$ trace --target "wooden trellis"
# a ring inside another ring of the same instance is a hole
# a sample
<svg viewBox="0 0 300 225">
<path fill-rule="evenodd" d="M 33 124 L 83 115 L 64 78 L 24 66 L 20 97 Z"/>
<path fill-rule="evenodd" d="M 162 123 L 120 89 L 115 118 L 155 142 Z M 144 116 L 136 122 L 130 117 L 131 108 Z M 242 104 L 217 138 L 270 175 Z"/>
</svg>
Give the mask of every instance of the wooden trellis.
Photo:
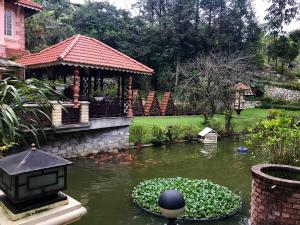
<svg viewBox="0 0 300 225">
<path fill-rule="evenodd" d="M 144 115 L 147 116 L 159 116 L 160 114 L 160 107 L 158 99 L 155 91 L 150 91 L 147 98 L 144 108 Z"/>
<path fill-rule="evenodd" d="M 143 116 L 144 114 L 144 109 L 142 101 L 141 95 L 139 90 L 133 90 L 133 112 L 134 116 Z"/>
<path fill-rule="evenodd" d="M 175 115 L 176 112 L 175 107 L 174 101 L 172 95 L 172 93 L 170 92 L 165 92 L 163 96 L 163 98 L 162 100 L 160 110 L 161 108 L 161 115 L 164 116 L 171 116 Z"/>
</svg>

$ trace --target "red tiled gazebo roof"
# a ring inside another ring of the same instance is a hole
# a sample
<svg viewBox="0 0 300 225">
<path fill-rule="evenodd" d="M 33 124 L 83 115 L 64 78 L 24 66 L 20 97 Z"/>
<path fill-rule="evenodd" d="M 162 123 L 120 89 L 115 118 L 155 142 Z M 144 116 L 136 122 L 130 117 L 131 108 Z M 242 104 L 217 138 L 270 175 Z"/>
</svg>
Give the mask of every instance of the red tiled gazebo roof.
<svg viewBox="0 0 300 225">
<path fill-rule="evenodd" d="M 129 72 L 145 74 L 152 74 L 154 71 L 150 68 L 144 65 L 124 54 L 114 49 L 100 41 L 86 36 L 80 35 L 76 35 L 48 48 L 41 51 L 41 52 L 24 56 L 17 60 L 18 63 L 23 64 L 27 68 L 35 68 L 46 67 L 59 64 L 68 65 L 72 65 L 113 70 L 125 71 Z"/>
<path fill-rule="evenodd" d="M 31 0 L 18 0 L 14 3 L 16 4 L 26 8 L 28 8 L 32 10 L 39 11 L 40 11 L 44 8 L 42 6 L 36 3 Z"/>
<path fill-rule="evenodd" d="M 252 88 L 247 85 L 243 83 L 240 82 L 234 85 L 234 87 L 235 90 L 248 90 Z"/>
</svg>

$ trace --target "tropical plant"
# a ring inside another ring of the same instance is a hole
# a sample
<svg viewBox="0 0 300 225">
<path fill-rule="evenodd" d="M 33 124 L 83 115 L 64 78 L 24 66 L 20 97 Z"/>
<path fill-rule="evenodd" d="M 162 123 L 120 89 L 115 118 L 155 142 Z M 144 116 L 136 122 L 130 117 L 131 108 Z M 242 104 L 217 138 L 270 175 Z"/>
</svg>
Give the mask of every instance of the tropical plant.
<svg viewBox="0 0 300 225">
<path fill-rule="evenodd" d="M 166 140 L 165 134 L 165 130 L 159 126 L 153 126 L 152 129 L 152 141 L 151 139 L 152 144 L 157 145 L 162 145 Z"/>
<path fill-rule="evenodd" d="M 182 132 L 182 127 L 179 125 L 169 125 L 170 126 L 167 126 L 165 135 L 166 135 L 168 143 L 169 142 L 171 142 L 178 141 Z"/>
<path fill-rule="evenodd" d="M 234 193 L 225 187 L 211 182 L 207 180 L 190 179 L 178 177 L 176 178 L 159 178 L 143 181 L 134 188 L 132 195 L 134 203 L 140 207 L 154 214 L 160 214 L 159 208 L 157 203 L 161 192 L 172 189 L 176 190 L 183 194 L 186 204 L 182 219 L 201 219 L 201 220 L 226 217 L 235 213 L 240 209 L 242 201 L 240 196 Z"/>
<path fill-rule="evenodd" d="M 147 133 L 147 131 L 144 126 L 140 125 L 135 125 L 131 127 L 130 128 L 130 133 L 134 138 L 135 145 L 139 147 L 142 143 L 143 138 L 144 138 Z"/>
<path fill-rule="evenodd" d="M 0 148 L 3 150 L 7 149 L 12 146 L 20 143 L 25 140 L 24 138 L 27 134 L 31 134 L 34 138 L 35 142 L 39 145 L 39 133 L 43 131 L 42 127 L 43 127 L 41 119 L 44 118 L 51 121 L 46 112 L 52 107 L 49 98 L 57 95 L 53 88 L 46 83 L 33 79 L 29 79 L 24 81 L 17 78 L 10 77 L 0 81 Z M 32 103 L 37 107 L 27 107 L 26 103 Z"/>
<path fill-rule="evenodd" d="M 264 120 L 259 123 L 256 128 L 257 132 L 251 136 L 251 140 L 250 143 L 253 149 L 257 154 L 261 154 L 269 163 L 282 164 L 296 165 L 300 158 L 300 118 L 290 115 L 286 113 L 282 113 L 277 116 L 277 114 L 273 112 L 271 119 Z"/>
</svg>

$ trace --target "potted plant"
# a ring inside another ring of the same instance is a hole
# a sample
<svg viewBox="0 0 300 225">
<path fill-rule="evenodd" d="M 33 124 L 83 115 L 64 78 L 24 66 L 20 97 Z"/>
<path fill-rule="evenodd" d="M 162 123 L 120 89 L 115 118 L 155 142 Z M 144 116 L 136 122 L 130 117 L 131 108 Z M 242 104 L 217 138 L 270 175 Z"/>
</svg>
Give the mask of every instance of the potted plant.
<svg viewBox="0 0 300 225">
<path fill-rule="evenodd" d="M 97 102 L 102 102 L 106 98 L 104 93 L 103 90 L 99 89 L 97 89 L 94 93 L 94 100 Z"/>
</svg>

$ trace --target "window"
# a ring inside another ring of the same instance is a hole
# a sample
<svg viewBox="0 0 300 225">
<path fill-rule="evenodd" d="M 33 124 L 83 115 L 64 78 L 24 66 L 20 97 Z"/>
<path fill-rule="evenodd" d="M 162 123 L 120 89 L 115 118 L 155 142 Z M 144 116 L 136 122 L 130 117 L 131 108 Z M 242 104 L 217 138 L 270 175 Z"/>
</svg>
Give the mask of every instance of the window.
<svg viewBox="0 0 300 225">
<path fill-rule="evenodd" d="M 12 25 L 13 15 L 12 11 L 5 10 L 7 11 L 5 11 L 4 20 L 4 34 L 7 36 L 13 36 L 13 27 Z"/>
</svg>

